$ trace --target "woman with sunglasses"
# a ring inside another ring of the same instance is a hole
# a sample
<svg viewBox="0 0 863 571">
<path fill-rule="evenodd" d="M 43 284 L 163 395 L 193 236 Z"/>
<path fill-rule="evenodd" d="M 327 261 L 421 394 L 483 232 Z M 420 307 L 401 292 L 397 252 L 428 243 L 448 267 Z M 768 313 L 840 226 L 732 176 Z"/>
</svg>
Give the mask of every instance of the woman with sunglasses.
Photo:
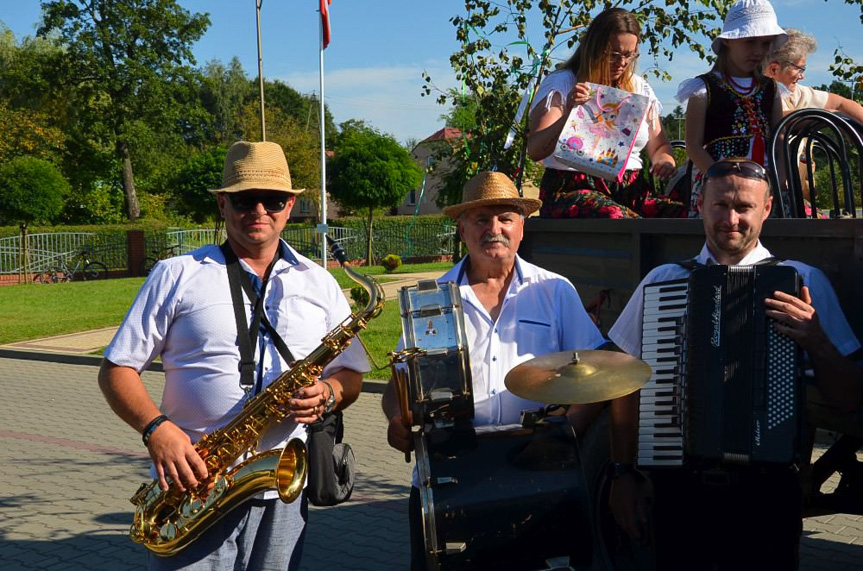
<svg viewBox="0 0 863 571">
<path fill-rule="evenodd" d="M 608 218 L 679 217 L 685 213 L 684 205 L 672 198 L 656 196 L 649 179 L 642 171 L 641 149 L 645 149 L 652 165 L 651 173 L 665 180 L 676 172 L 671 146 L 663 131 L 659 119 L 662 107 L 649 84 L 635 72 L 641 33 L 640 25 L 633 14 L 623 9 L 615 8 L 602 11 L 589 26 L 574 55 L 542 82 L 534 98 L 530 114 L 530 132 L 528 140 L 528 153 L 531 159 L 542 162 L 546 168 L 540 187 L 541 218 Z M 637 134 L 632 152 L 628 160 L 623 181 L 619 183 L 579 172 L 555 160 L 552 155 L 561 132 L 572 109 L 587 102 L 589 89 L 585 82 L 606 85 L 647 96 L 652 104 Z"/>
</svg>

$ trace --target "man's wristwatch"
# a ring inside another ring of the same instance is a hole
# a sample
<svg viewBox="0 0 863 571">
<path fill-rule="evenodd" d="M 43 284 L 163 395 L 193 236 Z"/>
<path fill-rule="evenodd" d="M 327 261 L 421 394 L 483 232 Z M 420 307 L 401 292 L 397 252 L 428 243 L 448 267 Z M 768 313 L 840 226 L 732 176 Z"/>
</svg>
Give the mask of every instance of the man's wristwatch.
<svg viewBox="0 0 863 571">
<path fill-rule="evenodd" d="M 622 476 L 635 472 L 635 468 L 633 464 L 627 463 L 618 463 L 614 462 L 609 465 L 608 470 L 608 476 L 611 480 L 615 480 Z"/>
<path fill-rule="evenodd" d="M 324 410 L 324 414 L 329 413 L 332 411 L 336 403 L 334 391 L 331 385 L 328 381 L 321 380 L 322 383 L 326 385 L 329 390 L 329 395 L 325 403 Z"/>
</svg>

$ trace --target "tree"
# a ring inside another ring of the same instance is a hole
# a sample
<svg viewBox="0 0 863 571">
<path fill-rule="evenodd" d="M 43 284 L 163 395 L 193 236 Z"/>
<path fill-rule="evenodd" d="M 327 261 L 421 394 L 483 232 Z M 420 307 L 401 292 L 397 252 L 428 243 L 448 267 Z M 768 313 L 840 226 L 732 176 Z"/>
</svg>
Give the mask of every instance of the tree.
<svg viewBox="0 0 863 571">
<path fill-rule="evenodd" d="M 815 87 L 815 89 L 832 93 L 860 103 L 863 102 L 863 86 L 857 86 L 856 84 L 854 90 L 845 83 L 834 79 L 829 86 L 825 84 Z"/>
<path fill-rule="evenodd" d="M 367 234 L 366 263 L 371 266 L 374 262 L 372 243 L 373 214 L 375 209 L 397 206 L 409 191 L 418 187 L 422 179 L 422 171 L 410 155 L 393 137 L 383 134 L 359 121 L 350 121 L 341 124 L 341 132 L 335 145 L 334 156 L 328 165 L 329 181 L 328 189 L 334 198 L 348 208 L 367 211 Z"/>
<path fill-rule="evenodd" d="M 297 188 L 319 188 L 320 178 L 320 151 L 317 132 L 307 129 L 292 116 L 285 113 L 278 105 L 266 106 L 267 140 L 278 143 L 284 151 L 289 167 L 293 186 Z M 248 102 L 242 111 L 241 122 L 245 140 L 260 141 L 260 110 L 257 102 Z"/>
<path fill-rule="evenodd" d="M 685 114 L 682 106 L 677 105 L 670 114 L 661 117 L 661 124 L 666 134 L 670 140 L 683 140 L 685 132 Z"/>
<path fill-rule="evenodd" d="M 458 201 L 463 183 L 478 171 L 494 168 L 518 180 L 525 175 L 536 180 L 542 170 L 526 158 L 526 115 L 517 123 L 514 118 L 522 95 L 533 78 L 542 78 L 552 65 L 554 50 L 562 45 L 573 46 L 580 37 L 572 31 L 583 31 L 597 12 L 612 5 L 606 2 L 566 0 L 551 2 L 547 0 L 502 0 L 496 3 L 485 0 L 465 0 L 465 14 L 451 18 L 462 48 L 451 56 L 450 62 L 464 88 L 461 92 L 443 91 L 437 88 L 429 75 L 425 74 L 424 95 L 436 94 L 439 103 L 474 107 L 476 124 L 465 132 L 461 144 L 450 146 L 444 155 L 455 159 L 453 168 L 443 176 L 446 187 L 440 196 L 441 205 Z M 715 36 L 732 0 L 624 0 L 614 5 L 633 11 L 641 22 L 643 39 L 651 53 L 671 61 L 674 55 L 672 49 L 685 45 L 705 59 L 707 52 L 702 36 Z M 528 35 L 528 18 L 541 17 L 545 35 L 542 45 L 530 45 Z M 515 130 L 514 142 L 507 150 L 503 146 L 512 126 Z M 566 42 L 559 44 L 556 39 L 562 34 L 570 34 Z M 654 59 L 653 73 L 664 75 Z"/>
<path fill-rule="evenodd" d="M 42 0 L 43 20 L 38 32 L 41 38 L 56 34 L 65 49 L 57 73 L 63 83 L 74 85 L 77 96 L 73 103 L 78 109 L 82 134 L 109 149 L 121 165 L 121 179 L 129 219 L 137 219 L 140 214 L 133 170 L 134 146 L 158 144 L 155 134 L 161 129 L 180 132 L 187 128 L 190 113 L 185 105 L 191 100 L 190 89 L 194 84 L 194 72 L 186 63 L 194 63 L 191 47 L 203 34 L 209 24 L 208 15 L 189 13 L 173 0 Z"/>
<path fill-rule="evenodd" d="M 197 153 L 188 160 L 173 180 L 171 194 L 176 206 L 178 213 L 189 216 L 195 221 L 200 223 L 213 221 L 218 219 L 218 210 L 215 198 L 209 190 L 221 187 L 225 159 L 227 152 L 227 147 L 219 146 Z"/>
<path fill-rule="evenodd" d="M 228 66 L 217 60 L 210 60 L 204 67 L 202 71 L 202 80 L 201 97 L 203 106 L 213 117 L 211 140 L 221 144 L 231 144 L 242 137 L 242 128 L 240 120 L 240 112 L 247 101 L 257 96 L 257 91 L 253 87 L 246 75 L 238 58 L 234 56 Z"/>
</svg>

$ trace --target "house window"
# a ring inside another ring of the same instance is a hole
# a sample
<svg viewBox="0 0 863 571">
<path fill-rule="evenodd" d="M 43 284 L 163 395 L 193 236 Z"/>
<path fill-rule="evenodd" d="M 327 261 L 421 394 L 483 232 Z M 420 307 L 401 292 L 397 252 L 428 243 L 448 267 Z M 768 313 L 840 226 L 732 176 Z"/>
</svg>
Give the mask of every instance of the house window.
<svg viewBox="0 0 863 571">
<path fill-rule="evenodd" d="M 300 203 L 300 213 L 304 214 L 308 214 L 312 212 L 310 201 L 301 198 Z"/>
<path fill-rule="evenodd" d="M 409 193 L 407 203 L 409 205 L 415 205 L 416 203 L 416 195 L 417 191 L 412 189 Z"/>
</svg>

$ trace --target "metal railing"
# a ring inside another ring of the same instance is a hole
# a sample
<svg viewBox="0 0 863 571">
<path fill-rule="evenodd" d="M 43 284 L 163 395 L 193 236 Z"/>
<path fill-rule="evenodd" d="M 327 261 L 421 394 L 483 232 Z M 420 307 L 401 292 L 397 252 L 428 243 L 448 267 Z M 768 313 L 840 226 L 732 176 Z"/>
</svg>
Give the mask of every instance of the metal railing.
<svg viewBox="0 0 863 571">
<path fill-rule="evenodd" d="M 440 223 L 419 223 L 406 228 L 373 228 L 373 236 L 372 249 L 376 260 L 380 259 L 389 254 L 396 254 L 403 258 L 416 257 L 433 257 L 452 254 L 456 235 L 456 228 L 455 224 L 441 226 Z M 366 251 L 367 232 L 365 228 L 356 229 L 356 237 L 342 245 L 347 250 L 349 259 L 365 258 Z"/>
<path fill-rule="evenodd" d="M 46 271 L 52 267 L 71 260 L 85 250 L 90 253 L 90 260 L 102 262 L 110 269 L 125 269 L 127 265 L 127 249 L 125 236 L 80 232 L 31 233 L 27 237 L 27 248 L 29 260 L 29 272 Z M 0 239 L 0 274 L 18 274 L 21 270 L 21 240 L 19 235 Z"/>
<path fill-rule="evenodd" d="M 225 236 L 224 228 L 217 229 L 213 228 L 199 229 L 179 229 L 175 228 L 162 232 L 149 232 L 144 235 L 145 250 L 148 256 L 158 259 L 165 258 L 166 254 L 175 255 L 183 254 L 194 250 L 208 244 L 219 244 L 224 240 Z"/>
<path fill-rule="evenodd" d="M 129 266 L 126 234 L 101 234 L 86 232 L 33 233 L 28 236 L 29 269 L 31 273 L 45 271 L 73 258 L 84 250 L 90 253 L 90 260 L 104 263 L 110 270 L 126 270 Z M 375 228 L 373 239 L 373 248 L 376 260 L 393 253 L 406 257 L 438 256 L 453 253 L 456 225 L 427 224 L 419 221 L 408 228 Z M 148 232 L 144 235 L 146 257 L 160 259 L 189 252 L 205 245 L 221 243 L 225 238 L 224 228 L 188 229 L 172 228 L 166 231 Z M 292 225 L 285 228 L 281 235 L 290 245 L 302 254 L 314 260 L 320 260 L 320 235 L 313 226 Z M 366 233 L 364 229 L 330 226 L 327 234 L 346 249 L 350 259 L 365 258 Z M 20 262 L 21 245 L 19 236 L 0 238 L 0 274 L 16 274 L 21 271 Z"/>
</svg>

